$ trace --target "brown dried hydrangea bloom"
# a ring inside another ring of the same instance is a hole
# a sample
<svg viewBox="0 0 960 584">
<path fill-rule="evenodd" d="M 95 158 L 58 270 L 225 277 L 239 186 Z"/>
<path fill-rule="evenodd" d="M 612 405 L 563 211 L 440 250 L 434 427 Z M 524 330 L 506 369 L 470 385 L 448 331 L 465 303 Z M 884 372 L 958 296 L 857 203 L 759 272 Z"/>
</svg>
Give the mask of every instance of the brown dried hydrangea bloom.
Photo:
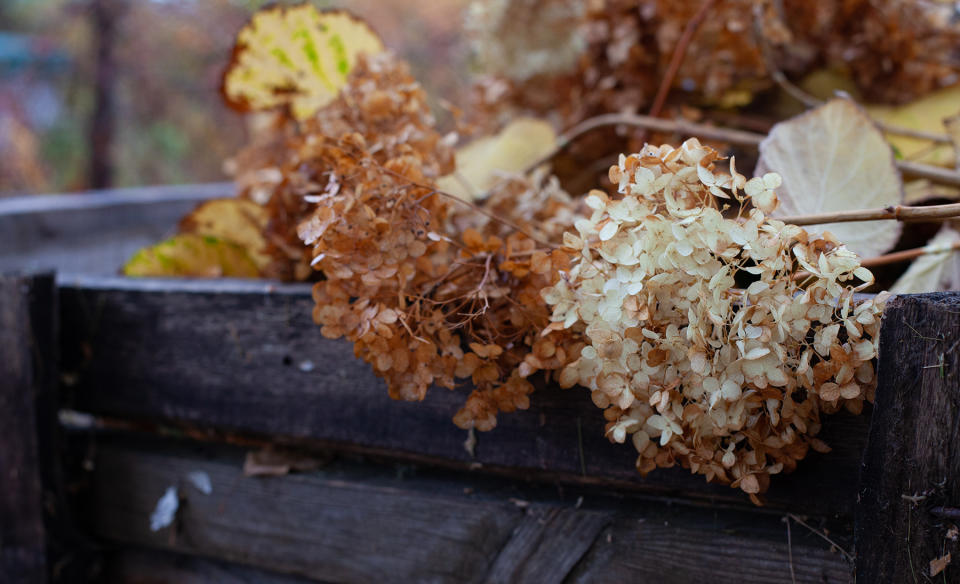
<svg viewBox="0 0 960 584">
<path fill-rule="evenodd" d="M 246 187 L 241 194 L 267 206 L 271 218 L 267 234 L 269 252 L 275 259 L 266 276 L 287 280 L 302 280 L 310 278 L 312 257 L 298 234 L 298 225 L 313 213 L 316 200 L 336 197 L 341 189 L 363 184 L 391 183 L 397 186 L 434 179 L 453 170 L 452 148 L 435 129 L 425 93 L 410 75 L 406 64 L 387 53 L 369 58 L 361 57 L 350 76 L 350 83 L 341 90 L 336 99 L 309 119 L 296 123 L 282 116 L 265 139 L 256 142 L 237 157 L 236 166 L 243 170 L 237 180 Z M 445 205 L 432 199 L 422 203 L 429 213 L 437 212 L 443 221 Z M 392 254 L 405 254 L 408 241 L 391 241 L 384 244 L 393 248 Z M 315 228 L 323 224 L 324 218 L 312 218 Z M 399 206 L 411 206 L 410 201 L 405 199 Z"/>
<path fill-rule="evenodd" d="M 871 399 L 876 381 L 872 364 L 884 297 L 857 302 L 853 294 L 874 281 L 855 255 L 828 234 L 821 238 L 766 216 L 777 204 L 774 190 L 781 182 L 775 173 L 747 181 L 729 162 L 730 174 L 719 171 L 717 152 L 690 139 L 679 148 L 646 146 L 641 153 L 624 157 L 609 172 L 622 198 L 594 191 L 585 199 L 593 214 L 576 222 L 577 234 L 564 235 L 565 246 L 578 254 L 571 269 L 543 297 L 553 308 L 551 330 L 582 332 L 587 345 L 559 376 L 561 386 L 583 385 L 591 390 L 595 404 L 605 410 L 608 434 L 616 443 L 631 440 L 639 453 L 637 468 L 642 472 L 678 464 L 712 480 L 732 484 L 754 497 L 766 489 L 770 475 L 791 469 L 805 456 L 820 428 L 819 416 L 843 407 L 859 413 L 864 399 Z M 737 217 L 725 218 L 726 201 L 740 203 Z"/>
<path fill-rule="evenodd" d="M 450 144 L 437 132 L 423 91 L 403 62 L 388 53 L 361 59 L 337 99 L 300 124 L 287 139 L 280 180 L 269 194 L 271 248 L 275 272 L 288 278 L 305 280 L 313 268 L 324 278 L 314 286 L 314 318 L 326 337 L 345 337 L 354 343 L 355 352 L 386 380 L 392 398 L 420 401 L 432 384 L 454 389 L 458 379 L 471 379 L 474 389 L 455 420 L 461 427 L 494 428 L 497 412 L 527 408 L 533 385 L 525 378 L 538 369 L 559 369 L 573 354 L 560 341 L 540 338 L 537 333 L 549 323 L 549 311 L 540 298 L 540 290 L 554 282 L 560 270 L 569 268 L 567 253 L 553 250 L 572 218 L 572 201 L 554 180 L 541 175 L 500 182 L 482 210 L 437 191 L 435 180 L 453 169 Z"/>
<path fill-rule="evenodd" d="M 950 3 L 912 2 L 901 0 L 784 0 L 773 2 L 758 0 L 727 0 L 713 4 L 692 38 L 671 88 L 685 93 L 685 104 L 736 106 L 748 103 L 756 93 L 775 86 L 767 59 L 786 74 L 796 79 L 820 67 L 847 71 L 867 101 L 902 103 L 956 82 L 960 69 L 954 57 L 959 26 Z M 479 55 L 499 56 L 476 83 L 472 113 L 477 124 L 489 120 L 499 122 L 505 110 L 530 111 L 558 117 L 565 127 L 595 115 L 612 112 L 632 112 L 649 108 L 686 26 L 700 10 L 703 2 L 678 2 L 674 0 L 526 0 L 521 3 L 506 3 L 501 0 L 475 0 L 465 19 Z M 530 48 L 529 38 L 540 39 L 539 30 L 564 30 L 553 38 L 554 54 L 565 56 L 562 60 L 544 60 L 545 44 Z M 574 48 L 581 48 L 579 60 L 568 56 Z M 549 15 L 562 15 L 560 26 L 550 19 Z M 516 34 L 517 29 L 533 31 L 525 35 Z"/>
</svg>

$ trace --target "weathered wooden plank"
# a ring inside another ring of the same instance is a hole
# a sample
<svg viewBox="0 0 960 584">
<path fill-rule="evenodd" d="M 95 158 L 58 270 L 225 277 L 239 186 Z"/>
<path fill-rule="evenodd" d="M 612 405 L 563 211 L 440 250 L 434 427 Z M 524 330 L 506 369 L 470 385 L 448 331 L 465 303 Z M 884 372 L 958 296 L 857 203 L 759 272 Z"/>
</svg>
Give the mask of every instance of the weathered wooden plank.
<svg viewBox="0 0 960 584">
<path fill-rule="evenodd" d="M 217 450 L 198 451 L 137 445 L 125 438 L 102 444 L 95 459 L 94 498 L 91 509 L 97 533 L 117 544 L 145 546 L 245 564 L 267 570 L 331 582 L 654 582 L 670 584 L 701 582 L 790 582 L 790 558 L 785 529 L 778 516 L 754 510 L 739 511 L 690 507 L 610 494 L 594 489 L 558 492 L 482 476 L 408 468 L 402 474 L 394 467 L 338 461 L 314 473 L 266 478 L 242 477 L 240 456 Z M 792 545 L 793 569 L 798 583 L 847 582 L 849 566 L 820 539 L 794 529 Z M 148 519 L 159 497 L 169 485 L 180 485 L 181 507 L 174 527 L 151 533 Z M 209 474 L 213 491 L 203 495 L 184 480 L 188 473 L 201 470 Z M 584 536 L 576 537 L 576 527 L 587 529 Z"/>
<path fill-rule="evenodd" d="M 291 476 L 280 478 L 244 478 L 241 459 L 211 462 L 172 455 L 105 447 L 97 456 L 94 487 L 97 532 L 111 539 L 164 549 L 194 553 L 330 582 L 478 582 L 524 515 L 523 510 L 506 501 L 493 505 L 473 505 L 468 499 L 445 496 L 442 488 L 422 490 L 404 488 L 405 481 L 378 473 L 321 471 L 311 476 Z M 170 485 L 180 485 L 181 507 L 175 528 L 151 532 L 149 517 L 160 496 Z M 213 492 L 206 496 L 188 486 L 184 476 L 196 470 L 208 472 Z"/>
<path fill-rule="evenodd" d="M 384 386 L 365 364 L 353 357 L 349 342 L 325 339 L 311 320 L 312 303 L 307 286 L 283 286 L 258 282 L 147 281 L 117 278 L 68 280 L 61 285 L 65 373 L 78 381 L 73 390 L 74 408 L 119 417 L 178 420 L 220 428 L 323 441 L 432 458 L 439 462 L 490 467 L 575 482 L 617 482 L 654 493 L 674 494 L 749 504 L 741 493 L 723 486 L 711 485 L 681 469 L 661 469 L 643 479 L 633 470 L 634 454 L 629 445 L 611 445 L 603 435 L 603 419 L 586 392 L 549 387 L 533 394 L 531 410 L 502 416 L 495 431 L 479 434 L 474 457 L 462 446 L 467 434 L 449 421 L 465 398 L 466 391 L 432 390 L 422 403 L 402 403 L 389 400 Z M 869 421 L 868 416 L 837 415 L 826 420 L 822 437 L 836 449 L 828 455 L 811 454 L 795 474 L 774 479 L 768 503 L 811 514 L 852 516 L 860 454 Z"/>
<path fill-rule="evenodd" d="M 308 584 L 316 581 L 288 575 L 277 574 L 241 565 L 193 556 L 152 550 L 123 548 L 112 552 L 105 557 L 101 581 L 111 584 Z"/>
<path fill-rule="evenodd" d="M 861 582 L 926 582 L 931 560 L 951 552 L 955 562 L 960 556 L 957 540 L 946 537 L 948 529 L 960 523 L 960 510 L 952 520 L 942 508 L 960 509 L 960 293 L 946 293 L 899 297 L 892 300 L 885 313 L 880 343 L 877 398 L 873 424 L 864 456 L 856 518 L 857 575 Z M 960 581 L 960 570 L 950 565 L 943 576 L 939 576 L 933 581 Z"/>
<path fill-rule="evenodd" d="M 70 274 L 116 274 L 125 261 L 141 247 L 155 243 L 173 232 L 179 219 L 200 202 L 212 198 L 233 196 L 235 188 L 230 182 L 209 184 L 121 189 L 64 195 L 38 195 L 5 199 L 0 199 L 0 271 L 13 269 L 26 270 L 51 269 Z"/>
<path fill-rule="evenodd" d="M 755 518 L 717 515 L 703 509 L 699 516 L 670 517 L 656 516 L 618 518 L 598 540 L 596 545 L 566 581 L 571 584 L 588 584 L 596 582 L 665 583 L 671 582 L 776 584 L 810 582 L 835 584 L 852 582 L 852 566 L 839 554 L 824 548 L 817 536 L 794 527 L 792 531 L 792 545 L 788 545 L 784 523 L 773 518 Z"/>
<path fill-rule="evenodd" d="M 486 578 L 487 584 L 497 584 L 537 582 L 562 582 L 573 567 L 593 545 L 601 530 L 610 523 L 613 513 L 556 507 L 539 508 L 528 514 L 515 530 L 510 540 L 497 557 Z"/>
<path fill-rule="evenodd" d="M 0 487 L 0 578 L 5 582 L 42 583 L 48 580 L 47 533 L 44 514 L 44 475 L 49 464 L 43 433 L 53 429 L 43 415 L 56 376 L 56 299 L 53 274 L 39 275 L 0 275 Z"/>
</svg>

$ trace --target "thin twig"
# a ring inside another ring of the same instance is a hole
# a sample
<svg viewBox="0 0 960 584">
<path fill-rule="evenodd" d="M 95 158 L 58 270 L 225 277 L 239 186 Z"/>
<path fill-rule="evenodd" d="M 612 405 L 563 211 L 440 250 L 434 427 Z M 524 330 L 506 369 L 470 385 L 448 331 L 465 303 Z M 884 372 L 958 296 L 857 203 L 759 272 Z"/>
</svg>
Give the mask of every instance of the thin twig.
<svg viewBox="0 0 960 584">
<path fill-rule="evenodd" d="M 429 191 L 427 196 L 438 195 L 442 196 L 470 207 L 474 210 L 503 225 L 517 232 L 522 234 L 535 242 L 555 250 L 558 246 L 538 238 L 513 222 L 498 216 L 490 211 L 470 201 L 467 201 L 453 194 L 441 190 L 434 187 L 413 181 L 400 173 L 391 170 L 374 162 L 382 171 L 395 177 L 406 181 L 409 185 Z"/>
<path fill-rule="evenodd" d="M 810 225 L 831 223 L 881 220 L 897 220 L 907 222 L 942 220 L 960 217 L 960 203 L 942 205 L 928 206 L 906 206 L 898 205 L 885 208 L 841 211 L 826 213 L 785 217 L 775 217 L 775 219 L 794 225 Z"/>
<path fill-rule="evenodd" d="M 869 268 L 878 266 L 891 264 L 913 259 L 925 255 L 950 252 L 960 250 L 960 242 L 955 242 L 948 246 L 928 246 L 901 251 L 866 259 L 861 260 L 861 266 Z"/>
<path fill-rule="evenodd" d="M 791 519 L 826 541 L 843 554 L 845 558 L 851 562 L 855 561 L 853 555 L 851 554 L 824 533 L 812 527 L 795 514 L 789 513 L 786 515 Z"/>
<path fill-rule="evenodd" d="M 622 125 L 638 127 L 666 133 L 673 133 L 740 145 L 756 147 L 767 137 L 763 134 L 736 129 L 703 125 L 683 120 L 673 120 L 635 114 L 616 113 L 599 115 L 588 119 L 576 125 L 560 136 L 555 147 L 549 152 L 525 169 L 524 175 L 551 160 L 564 150 L 574 141 L 582 135 L 599 128 L 609 126 Z M 942 184 L 960 186 L 960 172 L 944 168 L 897 159 L 896 165 L 903 173 Z"/>
<path fill-rule="evenodd" d="M 650 110 L 650 116 L 655 117 L 660 114 L 673 82 L 686 54 L 687 49 L 694 35 L 716 0 L 705 0 L 698 11 L 688 22 L 675 48 Z"/>
<path fill-rule="evenodd" d="M 873 118 L 873 122 L 885 133 L 924 140 L 939 143 L 951 144 L 951 139 L 945 135 L 912 129 L 894 125 Z"/>
<path fill-rule="evenodd" d="M 942 342 L 946 339 L 941 338 L 925 336 L 923 335 L 915 328 L 907 322 L 903 323 L 914 332 L 917 337 L 926 340 L 930 340 L 938 342 Z"/>
<path fill-rule="evenodd" d="M 906 174 L 921 178 L 925 178 L 938 183 L 960 186 L 960 173 L 954 170 L 905 160 L 897 160 L 896 165 L 900 171 Z"/>
<path fill-rule="evenodd" d="M 789 565 L 792 584 L 796 584 L 796 580 L 793 557 L 792 548 L 791 523 L 789 517 L 784 517 L 783 521 L 786 525 L 787 532 L 788 552 Z"/>
<path fill-rule="evenodd" d="M 667 133 L 674 133 L 734 144 L 757 146 L 766 137 L 762 134 L 739 130 L 702 125 L 680 120 L 666 119 L 637 114 L 612 113 L 595 116 L 577 124 L 562 134 L 557 139 L 555 147 L 525 169 L 524 174 L 528 174 L 537 168 L 553 159 L 581 136 L 601 127 L 621 125 L 632 126 Z"/>
</svg>

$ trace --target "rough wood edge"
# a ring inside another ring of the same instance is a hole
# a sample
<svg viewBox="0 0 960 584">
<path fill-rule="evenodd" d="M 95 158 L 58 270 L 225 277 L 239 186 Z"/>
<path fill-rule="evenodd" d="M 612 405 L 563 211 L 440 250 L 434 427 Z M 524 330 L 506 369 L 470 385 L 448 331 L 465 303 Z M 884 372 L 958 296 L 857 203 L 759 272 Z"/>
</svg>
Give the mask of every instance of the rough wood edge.
<svg viewBox="0 0 960 584">
<path fill-rule="evenodd" d="M 232 182 L 122 188 L 106 190 L 85 191 L 76 193 L 62 194 L 26 195 L 0 198 L 0 217 L 17 215 L 38 214 L 55 211 L 74 211 L 105 208 L 123 205 L 147 205 L 160 203 L 186 201 L 201 201 L 212 198 L 230 197 L 234 196 L 236 187 Z"/>
<path fill-rule="evenodd" d="M 0 274 L 0 404 L 0 482 L 3 486 L 0 502 L 0 574 L 14 582 L 41 583 L 48 580 L 51 559 L 47 547 L 49 517 L 45 509 L 45 492 L 50 476 L 50 441 L 45 433 L 55 430 L 49 417 L 56 372 L 56 298 L 53 274 Z"/>
<path fill-rule="evenodd" d="M 878 385 L 874 414 L 861 469 L 858 503 L 855 516 L 856 568 L 858 582 L 926 582 L 930 573 L 930 561 L 950 552 L 956 557 L 960 556 L 957 542 L 946 537 L 947 530 L 960 524 L 960 517 L 937 516 L 937 509 L 960 507 L 960 371 L 960 294 L 901 295 L 891 300 L 885 312 L 879 347 Z M 960 571 L 954 565 L 933 581 L 960 581 Z"/>
</svg>

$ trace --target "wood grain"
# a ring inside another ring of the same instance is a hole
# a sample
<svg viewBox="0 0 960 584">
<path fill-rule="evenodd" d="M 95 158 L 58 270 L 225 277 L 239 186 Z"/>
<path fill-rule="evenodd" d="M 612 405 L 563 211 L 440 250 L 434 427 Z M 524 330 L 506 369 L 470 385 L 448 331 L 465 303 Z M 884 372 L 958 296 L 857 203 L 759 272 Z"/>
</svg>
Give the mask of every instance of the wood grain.
<svg viewBox="0 0 960 584">
<path fill-rule="evenodd" d="M 225 281 L 199 282 L 100 278 L 64 280 L 61 285 L 64 367 L 66 378 L 77 381 L 72 390 L 72 407 L 97 414 L 153 420 L 175 420 L 202 426 L 321 441 L 347 448 L 368 448 L 464 467 L 471 465 L 517 473 L 521 476 L 573 482 L 614 484 L 656 494 L 681 496 L 751 506 L 744 495 L 723 485 L 711 485 L 681 469 L 660 469 L 643 479 L 634 471 L 634 451 L 627 445 L 613 445 L 603 435 L 603 418 L 585 391 L 546 387 L 534 394 L 530 410 L 502 416 L 495 431 L 479 434 L 474 457 L 462 446 L 467 436 L 449 421 L 467 395 L 467 390 L 433 389 L 422 403 L 406 403 L 389 400 L 384 384 L 372 374 L 370 367 L 355 358 L 347 341 L 324 339 L 310 317 L 313 304 L 306 286 L 282 286 L 259 282 Z M 826 419 L 822 436 L 835 450 L 827 455 L 812 454 L 793 475 L 774 478 L 768 497 L 769 505 L 808 514 L 852 516 L 860 456 L 870 417 L 839 415 Z"/>
<path fill-rule="evenodd" d="M 360 469 L 353 475 L 332 469 L 307 476 L 248 478 L 242 475 L 240 458 L 214 462 L 168 454 L 104 448 L 97 457 L 95 486 L 96 532 L 115 540 L 166 549 L 200 554 L 280 572 L 334 582 L 479 582 L 525 512 L 507 501 L 494 506 L 474 505 L 465 499 L 441 495 L 450 492 L 449 485 L 438 485 L 431 491 L 413 481 L 406 482 Z M 170 485 L 179 485 L 182 499 L 176 529 L 151 532 L 148 518 L 158 499 Z M 185 474 L 200 469 L 211 477 L 213 492 L 207 497 L 187 485 Z"/>
<path fill-rule="evenodd" d="M 749 583 L 789 582 L 790 563 L 784 526 L 777 516 L 756 511 L 705 510 L 593 490 L 557 490 L 475 475 L 339 460 L 318 471 L 302 475 L 256 478 L 242 476 L 242 455 L 222 448 L 142 445 L 120 436 L 102 440 L 94 464 L 95 497 L 91 505 L 95 531 L 115 545 L 134 545 L 239 563 L 276 573 L 329 582 L 625 582 L 650 583 L 736 582 Z M 794 572 L 800 583 L 849 582 L 849 566 L 820 539 L 794 530 L 792 548 Z M 148 518 L 158 498 L 171 484 L 179 487 L 181 503 L 175 526 L 151 532 Z M 204 495 L 188 484 L 186 474 L 200 469 L 210 475 L 212 494 Z"/>
<path fill-rule="evenodd" d="M 269 572 L 246 566 L 188 555 L 152 550 L 133 548 L 120 548 L 105 555 L 102 581 L 111 584 L 307 584 L 315 581 L 297 577 Z"/>
<path fill-rule="evenodd" d="M 885 313 L 881 332 L 876 409 L 862 468 L 856 522 L 857 574 L 861 582 L 926 582 L 930 561 L 950 551 L 955 559 L 960 557 L 957 542 L 946 537 L 947 530 L 958 520 L 936 516 L 936 507 L 960 508 L 960 293 L 900 296 L 892 300 Z M 960 570 L 951 565 L 936 581 L 960 582 Z"/>
<path fill-rule="evenodd" d="M 571 584 L 589 584 L 595 582 L 657 583 L 661 582 L 734 583 L 780 584 L 792 582 L 790 556 L 784 523 L 766 518 L 752 518 L 748 515 L 720 515 L 701 509 L 699 515 L 672 516 L 621 517 L 601 536 L 591 552 L 566 581 Z M 836 583 L 851 583 L 853 566 L 838 553 L 830 551 L 817 537 L 794 526 L 792 532 L 793 576 L 796 582 Z"/>
<path fill-rule="evenodd" d="M 488 584 L 539 582 L 562 582 L 571 569 L 593 545 L 601 530 L 609 524 L 613 517 L 613 513 L 558 507 L 546 507 L 538 505 L 516 527 L 512 536 L 497 557 L 485 579 Z"/>
<path fill-rule="evenodd" d="M 43 433 L 52 429 L 43 415 L 56 370 L 55 358 L 55 288 L 52 274 L 39 275 L 0 275 L 0 487 L 0 575 L 3 582 L 43 583 L 48 580 L 47 532 L 43 505 L 45 476 L 49 467 L 49 455 Z"/>
</svg>

